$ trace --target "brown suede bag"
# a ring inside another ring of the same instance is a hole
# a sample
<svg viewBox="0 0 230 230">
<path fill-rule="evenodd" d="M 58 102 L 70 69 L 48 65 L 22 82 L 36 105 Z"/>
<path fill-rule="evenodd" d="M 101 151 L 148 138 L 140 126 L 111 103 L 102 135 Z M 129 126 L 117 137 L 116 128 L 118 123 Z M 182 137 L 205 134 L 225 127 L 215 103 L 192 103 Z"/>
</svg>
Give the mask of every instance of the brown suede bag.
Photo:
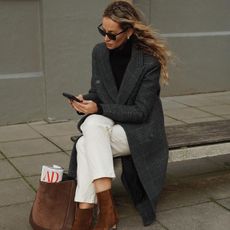
<svg viewBox="0 0 230 230">
<path fill-rule="evenodd" d="M 71 230 L 74 221 L 75 215 L 75 206 L 74 198 L 76 186 L 76 182 L 73 178 L 72 180 L 68 180 L 55 183 L 50 183 L 40 182 L 33 205 L 30 215 L 30 223 L 34 230 Z"/>
</svg>

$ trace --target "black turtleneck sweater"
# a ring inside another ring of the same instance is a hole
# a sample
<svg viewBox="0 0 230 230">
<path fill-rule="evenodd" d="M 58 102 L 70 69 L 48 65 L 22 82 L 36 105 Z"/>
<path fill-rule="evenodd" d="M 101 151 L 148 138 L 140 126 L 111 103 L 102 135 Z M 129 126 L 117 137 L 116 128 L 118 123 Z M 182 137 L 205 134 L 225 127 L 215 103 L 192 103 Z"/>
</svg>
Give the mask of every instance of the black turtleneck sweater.
<svg viewBox="0 0 230 230">
<path fill-rule="evenodd" d="M 115 49 L 109 51 L 110 53 L 110 61 L 111 67 L 115 80 L 117 87 L 118 91 L 122 82 L 125 71 L 128 64 L 130 60 L 131 56 L 132 48 L 132 44 L 131 39 L 130 39 L 119 47 Z"/>
<path fill-rule="evenodd" d="M 119 47 L 115 49 L 109 51 L 110 57 L 110 61 L 112 72 L 114 76 L 117 88 L 119 90 L 121 84 L 124 76 L 125 71 L 129 62 L 131 57 L 132 47 L 132 43 L 131 39 L 130 39 Z M 103 114 L 103 112 L 102 108 L 100 104 L 97 104 L 98 108 L 98 114 Z"/>
</svg>

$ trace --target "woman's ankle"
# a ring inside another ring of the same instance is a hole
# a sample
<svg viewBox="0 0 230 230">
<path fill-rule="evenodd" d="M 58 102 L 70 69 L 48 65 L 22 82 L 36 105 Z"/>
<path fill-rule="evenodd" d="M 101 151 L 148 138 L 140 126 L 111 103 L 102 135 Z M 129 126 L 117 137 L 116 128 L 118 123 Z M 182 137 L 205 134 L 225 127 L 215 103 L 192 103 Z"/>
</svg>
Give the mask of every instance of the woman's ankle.
<svg viewBox="0 0 230 230">
<path fill-rule="evenodd" d="M 95 187 L 96 193 L 102 192 L 107 190 L 111 189 L 112 183 L 112 179 L 110 178 L 101 178 L 94 180 L 94 182 L 93 182 Z"/>
<path fill-rule="evenodd" d="M 94 204 L 88 203 L 79 203 L 79 208 L 82 209 L 90 209 L 94 207 Z"/>
</svg>

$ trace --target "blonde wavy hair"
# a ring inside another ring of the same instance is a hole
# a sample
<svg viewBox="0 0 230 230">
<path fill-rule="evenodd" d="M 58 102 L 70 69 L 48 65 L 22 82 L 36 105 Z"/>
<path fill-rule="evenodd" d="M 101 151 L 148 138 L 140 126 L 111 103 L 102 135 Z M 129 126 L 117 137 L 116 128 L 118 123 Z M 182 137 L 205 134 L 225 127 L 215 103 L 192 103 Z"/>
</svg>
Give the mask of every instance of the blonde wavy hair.
<svg viewBox="0 0 230 230">
<path fill-rule="evenodd" d="M 103 13 L 103 17 L 107 17 L 120 24 L 120 27 L 123 29 L 132 28 L 134 31 L 133 35 L 136 39 L 136 46 L 141 49 L 145 52 L 156 57 L 161 65 L 161 80 L 163 84 L 167 84 L 169 79 L 168 68 L 168 62 L 171 56 L 171 52 L 167 49 L 166 42 L 161 38 L 160 38 L 159 34 L 155 31 L 149 26 L 145 24 L 141 18 L 140 11 L 136 8 L 134 6 L 131 2 L 127 1 L 120 1 L 116 0 L 107 6 Z"/>
</svg>

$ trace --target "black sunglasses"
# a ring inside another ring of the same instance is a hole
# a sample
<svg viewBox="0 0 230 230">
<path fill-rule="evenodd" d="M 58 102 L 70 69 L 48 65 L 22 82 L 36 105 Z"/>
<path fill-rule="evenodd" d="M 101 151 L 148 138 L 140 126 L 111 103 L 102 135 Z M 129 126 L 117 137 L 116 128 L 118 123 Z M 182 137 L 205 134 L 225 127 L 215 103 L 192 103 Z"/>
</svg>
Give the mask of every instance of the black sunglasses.
<svg viewBox="0 0 230 230">
<path fill-rule="evenodd" d="M 126 32 L 128 28 L 127 28 L 120 32 L 116 34 L 115 34 L 108 32 L 109 33 L 106 32 L 101 28 L 102 24 L 101 24 L 97 27 L 99 32 L 102 36 L 106 36 L 107 34 L 107 36 L 110 40 L 114 40 L 115 41 L 116 40 L 116 36 L 118 36 L 118 35 L 123 33 Z"/>
</svg>

